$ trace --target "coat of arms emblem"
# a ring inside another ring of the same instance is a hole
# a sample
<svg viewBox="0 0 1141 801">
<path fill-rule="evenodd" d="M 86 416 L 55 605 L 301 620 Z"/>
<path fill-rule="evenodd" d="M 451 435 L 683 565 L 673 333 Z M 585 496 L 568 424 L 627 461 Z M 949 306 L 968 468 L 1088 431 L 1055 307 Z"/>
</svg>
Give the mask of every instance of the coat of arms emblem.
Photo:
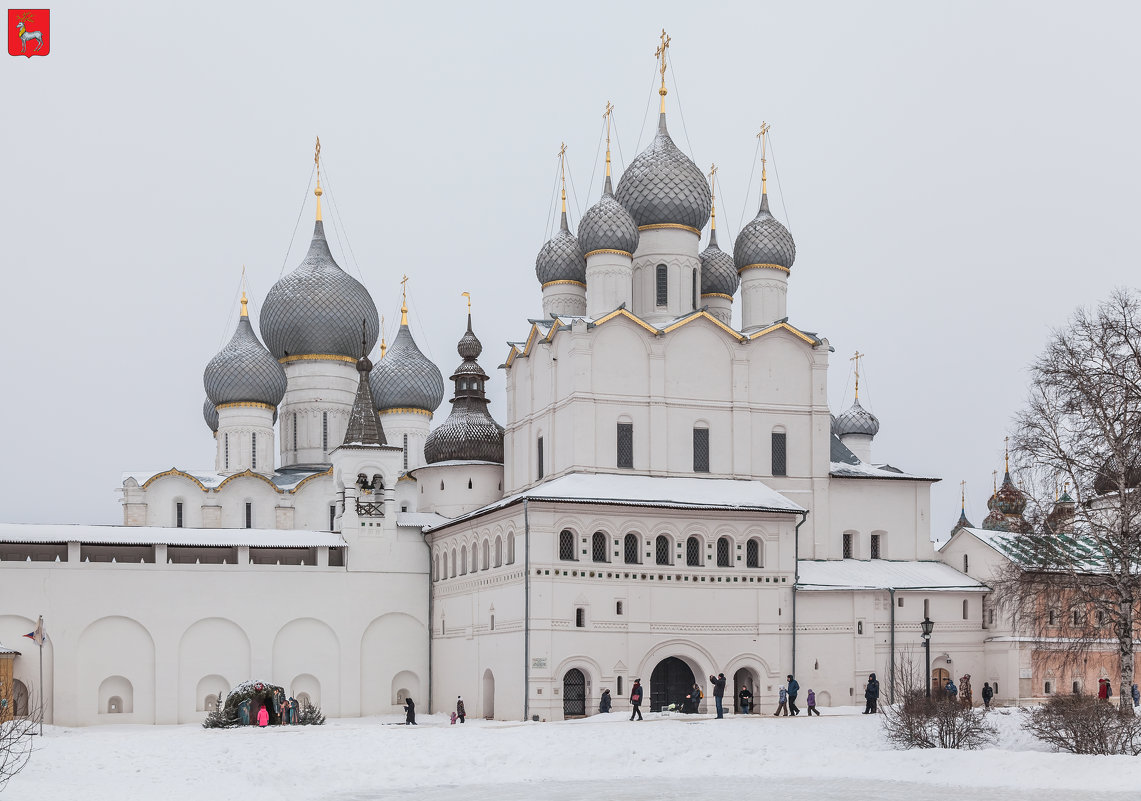
<svg viewBox="0 0 1141 801">
<path fill-rule="evenodd" d="M 50 9 L 8 9 L 8 51 L 10 55 L 31 57 L 35 55 L 46 56 L 50 51 Z"/>
</svg>

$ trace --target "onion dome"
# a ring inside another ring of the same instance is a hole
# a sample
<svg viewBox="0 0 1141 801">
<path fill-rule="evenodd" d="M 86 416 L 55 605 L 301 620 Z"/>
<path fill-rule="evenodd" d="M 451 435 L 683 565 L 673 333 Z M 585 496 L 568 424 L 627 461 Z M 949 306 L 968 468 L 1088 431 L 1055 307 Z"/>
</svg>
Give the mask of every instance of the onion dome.
<svg viewBox="0 0 1141 801">
<path fill-rule="evenodd" d="M 833 426 L 833 430 L 836 435 L 842 438 L 849 435 L 864 435 L 872 437 L 876 436 L 880 428 L 880 424 L 876 416 L 862 407 L 857 396 L 850 408 L 836 417 Z"/>
<path fill-rule="evenodd" d="M 473 332 L 469 312 L 467 330 L 459 342 L 457 349 L 463 361 L 451 377 L 455 385 L 455 392 L 449 417 L 427 436 L 424 447 L 425 460 L 428 464 L 456 460 L 504 463 L 504 429 L 489 415 L 485 387 L 488 377 L 476 360 L 482 351 L 482 345 Z"/>
<path fill-rule="evenodd" d="M 715 227 L 711 232 L 708 246 L 699 255 L 701 266 L 701 295 L 718 294 L 732 296 L 736 291 L 740 282 L 732 257 L 718 247 Z"/>
<path fill-rule="evenodd" d="M 208 400 L 216 406 L 229 403 L 260 403 L 276 407 L 286 392 L 286 376 L 281 366 L 257 338 L 249 321 L 245 293 L 242 293 L 242 310 L 236 331 L 227 345 L 211 359 L 204 371 L 203 379 Z"/>
<path fill-rule="evenodd" d="M 219 425 L 219 419 L 218 412 L 214 403 L 209 398 L 205 398 L 203 405 L 203 416 L 206 423 L 212 432 L 216 433 Z"/>
<path fill-rule="evenodd" d="M 968 519 L 965 514 L 965 506 L 961 511 L 960 517 L 955 525 L 950 532 L 950 536 L 954 536 L 960 530 L 964 528 L 974 528 L 973 524 Z"/>
<path fill-rule="evenodd" d="M 1132 489 L 1141 484 L 1141 468 L 1136 463 L 1123 471 L 1121 467 L 1120 460 L 1115 457 L 1111 457 L 1104 464 L 1095 477 L 1094 482 L 1094 490 L 1098 495 L 1117 492 L 1123 477 L 1126 489 Z"/>
<path fill-rule="evenodd" d="M 795 243 L 787 228 L 772 215 L 769 209 L 767 193 L 762 196 L 760 208 L 756 217 L 745 226 L 737 237 L 734 248 L 734 263 L 738 272 L 753 267 L 772 267 L 789 272 L 795 260 L 796 250 Z"/>
<path fill-rule="evenodd" d="M 1007 469 L 1002 483 L 988 501 L 987 505 L 990 512 L 982 525 L 982 529 L 1018 533 L 1029 533 L 1032 529 L 1030 524 L 1021 516 L 1027 505 L 1027 496 L 1013 482 Z"/>
<path fill-rule="evenodd" d="M 630 256 L 636 251 L 639 239 L 638 228 L 629 212 L 613 195 L 611 179 L 607 174 L 601 199 L 584 214 L 578 228 L 578 241 L 585 258 L 595 251 L 617 251 Z"/>
<path fill-rule="evenodd" d="M 628 210 L 640 229 L 649 226 L 681 226 L 700 231 L 709 220 L 711 202 L 710 189 L 700 168 L 673 143 L 666 126 L 666 118 L 664 112 L 659 115 L 658 132 L 648 148 L 637 156 L 628 167 L 620 180 L 616 198 Z"/>
<path fill-rule="evenodd" d="M 565 209 L 562 213 L 560 229 L 541 249 L 536 259 L 536 275 L 539 281 L 543 285 L 556 281 L 573 281 L 585 284 L 585 259 L 577 238 L 570 232 Z"/>
<path fill-rule="evenodd" d="M 1056 501 L 1053 507 L 1046 517 L 1045 521 L 1045 527 L 1048 532 L 1054 534 L 1072 534 L 1076 503 L 1066 490 Z"/>
<path fill-rule="evenodd" d="M 333 258 L 324 234 L 322 220 L 318 217 L 309 251 L 301 264 L 278 281 L 267 295 L 260 317 L 261 334 L 276 359 L 304 355 L 331 355 L 355 359 L 359 355 L 361 319 L 366 322 L 366 342 L 370 352 L 379 335 L 379 317 L 373 300 L 364 286 L 342 270 Z"/>
<path fill-rule="evenodd" d="M 412 409 L 432 413 L 441 405 L 444 393 L 443 377 L 438 367 L 421 352 L 411 334 L 407 320 L 407 308 L 403 306 L 401 326 L 392 344 L 372 371 L 370 380 L 372 393 L 377 411 Z"/>
</svg>

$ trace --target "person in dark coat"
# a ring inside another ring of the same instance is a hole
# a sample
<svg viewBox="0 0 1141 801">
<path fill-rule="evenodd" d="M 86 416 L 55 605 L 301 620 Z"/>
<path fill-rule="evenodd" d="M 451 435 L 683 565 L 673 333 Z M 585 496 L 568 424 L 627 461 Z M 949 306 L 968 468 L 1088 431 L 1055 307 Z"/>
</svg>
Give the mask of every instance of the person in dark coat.
<svg viewBox="0 0 1141 801">
<path fill-rule="evenodd" d="M 415 718 L 415 705 L 414 701 L 411 697 L 407 697 L 405 702 L 406 720 L 405 725 L 417 725 Z"/>
<path fill-rule="evenodd" d="M 808 716 L 810 717 L 814 714 L 820 716 L 819 712 L 816 708 L 816 697 L 814 691 L 810 688 L 806 697 Z"/>
<path fill-rule="evenodd" d="M 794 716 L 799 714 L 800 710 L 795 703 L 799 690 L 799 684 L 790 673 L 787 677 L 788 682 L 787 686 L 788 704 L 788 710 L 790 714 Z"/>
<path fill-rule="evenodd" d="M 751 710 L 752 695 L 747 686 L 743 686 L 738 694 L 738 707 L 740 714 L 749 714 Z"/>
<path fill-rule="evenodd" d="M 865 694 L 866 706 L 863 714 L 875 714 L 877 711 L 877 703 L 880 691 L 880 686 L 875 673 L 871 673 L 865 688 Z"/>
<path fill-rule="evenodd" d="M 1139 706 L 1141 706 L 1141 690 L 1139 690 L 1138 684 L 1134 683 L 1131 688 L 1131 695 L 1136 714 L 1136 712 Z"/>
<path fill-rule="evenodd" d="M 990 703 L 993 696 L 993 689 L 989 683 L 990 682 L 985 682 L 981 692 L 981 696 L 985 709 L 989 709 Z"/>
<path fill-rule="evenodd" d="M 723 673 L 719 673 L 715 678 L 712 674 L 709 678 L 714 687 L 713 693 L 715 698 L 716 716 L 718 720 L 724 718 L 723 698 L 726 683 L 726 679 Z"/>
<path fill-rule="evenodd" d="M 699 685 L 694 683 L 689 694 L 686 697 L 687 706 L 686 713 L 695 714 L 699 713 L 700 702 L 704 696 Z"/>
<path fill-rule="evenodd" d="M 781 716 L 783 711 L 784 716 L 788 716 L 787 703 L 787 690 L 783 686 L 778 689 L 778 697 L 779 703 L 776 712 L 774 712 L 774 716 Z"/>
<path fill-rule="evenodd" d="M 461 724 L 465 722 L 466 714 L 465 706 L 461 696 L 457 696 L 456 712 Z"/>
<path fill-rule="evenodd" d="M 599 713 L 609 713 L 611 710 L 612 701 L 609 689 L 604 689 L 601 696 L 599 707 Z"/>
<path fill-rule="evenodd" d="M 635 720 L 635 715 L 640 722 L 643 718 L 640 709 L 643 697 L 643 690 L 639 679 L 636 678 L 631 689 L 630 700 L 632 707 L 631 721 Z"/>
<path fill-rule="evenodd" d="M 242 701 L 238 704 L 238 712 L 241 725 L 251 725 L 251 700 L 247 698 Z"/>
<path fill-rule="evenodd" d="M 946 694 L 947 698 L 952 699 L 957 698 L 958 690 L 955 684 L 949 679 L 948 679 L 944 689 Z"/>
</svg>

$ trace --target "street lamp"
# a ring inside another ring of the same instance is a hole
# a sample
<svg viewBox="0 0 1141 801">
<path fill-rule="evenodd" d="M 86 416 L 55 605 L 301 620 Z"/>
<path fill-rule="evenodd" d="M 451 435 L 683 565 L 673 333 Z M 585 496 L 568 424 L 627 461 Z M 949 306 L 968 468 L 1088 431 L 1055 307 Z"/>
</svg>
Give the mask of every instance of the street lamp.
<svg viewBox="0 0 1141 801">
<path fill-rule="evenodd" d="M 924 643 L 926 671 L 926 696 L 929 700 L 931 696 L 931 677 L 930 654 L 930 640 L 934 624 L 926 615 L 921 624 L 921 630 Z"/>
</svg>

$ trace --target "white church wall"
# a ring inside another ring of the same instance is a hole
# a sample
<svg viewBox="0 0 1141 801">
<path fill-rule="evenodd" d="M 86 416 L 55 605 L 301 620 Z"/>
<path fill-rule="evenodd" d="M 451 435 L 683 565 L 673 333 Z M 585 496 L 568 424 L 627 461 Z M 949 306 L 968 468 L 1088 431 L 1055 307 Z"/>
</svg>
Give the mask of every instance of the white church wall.
<svg viewBox="0 0 1141 801">
<path fill-rule="evenodd" d="M 935 560 L 935 553 L 930 538 L 930 482 L 923 481 L 833 478 L 830 483 L 829 492 L 830 515 L 833 525 L 824 544 L 824 551 L 815 558 L 842 558 L 844 535 L 851 534 L 852 558 L 871 559 L 872 535 L 879 535 L 880 558 L 892 560 Z"/>
</svg>

